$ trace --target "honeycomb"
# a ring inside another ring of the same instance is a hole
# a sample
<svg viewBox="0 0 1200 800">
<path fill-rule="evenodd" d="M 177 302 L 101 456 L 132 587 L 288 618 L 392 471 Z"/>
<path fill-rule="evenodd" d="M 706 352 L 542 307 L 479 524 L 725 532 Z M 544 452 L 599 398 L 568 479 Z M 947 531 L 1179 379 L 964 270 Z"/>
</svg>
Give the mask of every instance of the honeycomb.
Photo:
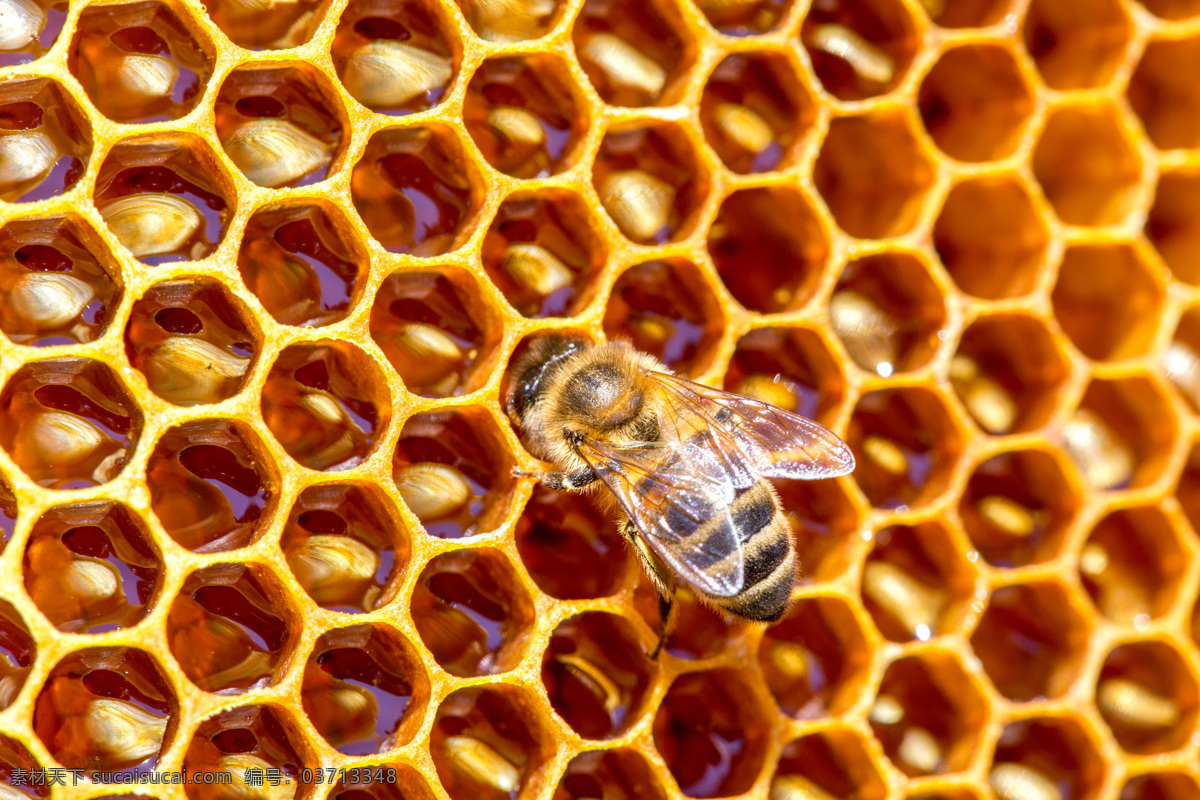
<svg viewBox="0 0 1200 800">
<path fill-rule="evenodd" d="M 664 800 L 671 797 L 795 800 L 1187 800 L 1200 796 L 1200 540 L 1200 3 L 1196 0 L 398 0 L 0 0 L 0 797 L 375 800 Z M 858 456 L 855 474 L 832 481 L 778 485 L 802 560 L 790 612 L 770 627 L 727 620 L 682 593 L 679 625 L 657 660 L 655 592 L 591 498 L 555 494 L 512 472 L 538 468 L 502 410 L 507 367 L 534 336 L 556 331 L 628 339 L 686 375 L 794 409 L 837 430 Z M 178 786 L 146 782 L 188 772 Z"/>
</svg>

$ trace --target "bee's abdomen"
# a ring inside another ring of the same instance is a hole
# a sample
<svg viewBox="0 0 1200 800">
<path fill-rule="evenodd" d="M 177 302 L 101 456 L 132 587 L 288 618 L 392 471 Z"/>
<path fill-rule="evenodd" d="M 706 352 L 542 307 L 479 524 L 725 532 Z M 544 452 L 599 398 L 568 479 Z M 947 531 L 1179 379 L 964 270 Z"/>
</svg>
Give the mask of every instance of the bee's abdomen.
<svg viewBox="0 0 1200 800">
<path fill-rule="evenodd" d="M 791 540 L 790 526 L 782 513 L 775 495 L 769 483 L 762 481 L 747 489 L 734 500 L 731 509 L 734 525 L 743 546 L 743 588 L 739 594 L 723 600 L 721 604 L 728 612 L 756 621 L 775 621 L 786 610 L 795 576 L 795 555 Z"/>
</svg>

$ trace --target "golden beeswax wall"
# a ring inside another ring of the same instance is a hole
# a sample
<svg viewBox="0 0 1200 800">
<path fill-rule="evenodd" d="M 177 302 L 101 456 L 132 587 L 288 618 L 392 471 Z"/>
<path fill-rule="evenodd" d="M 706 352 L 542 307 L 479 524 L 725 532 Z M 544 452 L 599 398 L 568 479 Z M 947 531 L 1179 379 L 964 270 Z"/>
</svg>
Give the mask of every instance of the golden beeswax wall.
<svg viewBox="0 0 1200 800">
<path fill-rule="evenodd" d="M 1200 2 L 1196 0 L 465 0 L 0 0 L 0 797 L 384 800 L 655 800 L 720 797 L 773 800 L 1188 800 L 1200 796 L 1199 448 L 1193 452 L 1200 392 Z M 502 411 L 506 368 L 531 337 L 551 331 L 629 339 L 682 373 L 816 417 L 850 442 L 859 467 L 842 480 L 778 485 L 802 560 L 790 613 L 771 627 L 726 621 L 684 594 L 679 627 L 657 660 L 655 593 L 592 499 L 557 495 L 511 473 L 537 468 Z M 184 785 L 136 783 L 187 772 Z"/>
</svg>

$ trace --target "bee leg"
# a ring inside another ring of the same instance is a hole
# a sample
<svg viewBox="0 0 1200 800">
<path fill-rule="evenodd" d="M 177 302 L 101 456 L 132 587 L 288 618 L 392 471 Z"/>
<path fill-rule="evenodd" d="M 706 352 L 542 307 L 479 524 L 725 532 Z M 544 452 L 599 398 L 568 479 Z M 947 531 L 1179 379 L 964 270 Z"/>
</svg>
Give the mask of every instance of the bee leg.
<svg viewBox="0 0 1200 800">
<path fill-rule="evenodd" d="M 569 472 L 558 470 L 539 473 L 531 473 L 515 467 L 511 473 L 516 477 L 536 477 L 541 484 L 552 490 L 559 491 L 580 489 L 596 481 L 598 477 L 591 467 L 584 467 L 574 472 Z"/>
<path fill-rule="evenodd" d="M 677 607 L 674 598 L 674 580 L 672 575 L 649 550 L 632 522 L 627 519 L 622 528 L 622 534 L 632 545 L 653 583 L 658 594 L 660 621 L 659 637 L 655 648 L 650 655 L 651 659 L 656 660 L 667 638 L 673 630 L 676 619 L 675 611 Z"/>
</svg>

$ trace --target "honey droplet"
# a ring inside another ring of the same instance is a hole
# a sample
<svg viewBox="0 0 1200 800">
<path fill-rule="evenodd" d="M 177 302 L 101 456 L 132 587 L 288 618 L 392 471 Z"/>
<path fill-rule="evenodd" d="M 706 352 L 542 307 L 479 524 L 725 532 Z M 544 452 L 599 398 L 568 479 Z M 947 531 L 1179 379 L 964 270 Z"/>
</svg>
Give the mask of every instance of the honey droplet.
<svg viewBox="0 0 1200 800">
<path fill-rule="evenodd" d="M 61 327 L 78 318 L 95 296 L 93 288 L 86 282 L 68 274 L 49 272 L 30 272 L 21 277 L 9 294 L 8 303 L 13 314 L 37 329 L 49 330 Z"/>
<path fill-rule="evenodd" d="M 510 762 L 486 744 L 474 738 L 466 736 L 451 736 L 445 740 L 446 751 L 457 767 L 474 780 L 494 787 L 504 792 L 513 793 L 519 788 L 521 776 L 519 770 Z"/>
<path fill-rule="evenodd" d="M 264 117 L 247 121 L 221 142 L 227 154 L 249 180 L 261 186 L 274 188 L 293 183 L 329 163 L 331 147 L 288 120 Z"/>
<path fill-rule="evenodd" d="M 437 463 L 423 462 L 406 466 L 397 472 L 395 479 L 401 496 L 405 503 L 422 522 L 435 520 L 452 514 L 468 502 L 472 496 L 471 488 L 461 473 L 455 468 Z"/>
<path fill-rule="evenodd" d="M 296 794 L 296 784 L 291 781 L 286 782 L 282 781 L 274 785 L 266 780 L 260 782 L 264 785 L 251 785 L 247 783 L 247 776 L 256 774 L 260 775 L 280 765 L 271 763 L 251 753 L 229 753 L 221 756 L 214 771 L 221 773 L 229 773 L 232 777 L 229 787 L 222 796 L 247 800 L 292 800 Z"/>
<path fill-rule="evenodd" d="M 0 137 L 0 200 L 16 201 L 30 189 L 39 184 L 56 164 L 60 156 L 58 148 L 45 132 L 39 130 L 11 132 Z"/>
<path fill-rule="evenodd" d="M 564 664 L 568 672 L 589 688 L 595 696 L 601 698 L 605 709 L 611 714 L 621 706 L 622 696 L 620 688 L 594 664 L 584 658 L 570 654 L 565 654 L 557 657 L 558 661 Z"/>
<path fill-rule="evenodd" d="M 1156 694 L 1140 684 L 1132 681 L 1114 678 L 1102 681 L 1097 688 L 1097 704 L 1102 713 L 1127 725 L 1145 728 L 1167 728 L 1178 724 L 1180 711 L 1177 705 L 1169 699 Z"/>
<path fill-rule="evenodd" d="M 755 373 L 747 376 L 737 383 L 734 392 L 789 411 L 796 411 L 798 407 L 798 400 L 796 395 L 779 375 L 771 376 Z"/>
<path fill-rule="evenodd" d="M 656 99 L 666 85 L 667 73 L 661 66 L 620 37 L 607 33 L 595 33 L 588 41 L 580 53 L 601 68 L 613 83 L 623 87 L 641 91 Z"/>
<path fill-rule="evenodd" d="M 148 192 L 119 197 L 100 209 L 103 218 L 116 237 L 136 257 L 170 254 L 178 251 L 199 231 L 204 221 L 199 211 L 187 200 L 173 194 Z"/>
<path fill-rule="evenodd" d="M 120 91 L 148 100 L 158 99 L 170 96 L 179 77 L 179 69 L 173 61 L 167 58 L 155 55 L 129 54 L 121 59 L 115 71 L 114 86 Z"/>
<path fill-rule="evenodd" d="M 757 154 L 765 150 L 774 143 L 775 135 L 768 123 L 759 115 L 747 107 L 731 103 L 721 103 L 715 108 L 713 119 L 720 130 L 731 140 L 748 152 Z"/>
<path fill-rule="evenodd" d="M 1034 512 L 1010 498 L 998 494 L 981 498 L 977 507 L 981 516 L 994 527 L 1011 536 L 1023 538 L 1030 537 L 1039 525 L 1039 520 L 1035 519 Z"/>
<path fill-rule="evenodd" d="M 963 355 L 956 355 L 951 363 L 949 372 L 952 385 L 970 414 L 983 429 L 989 433 L 998 435 L 1010 433 L 1017 418 L 1017 405 L 1008 392 L 991 378 L 981 373 L 975 361 Z"/>
<path fill-rule="evenodd" d="M 372 582 L 379 565 L 377 553 L 362 542 L 350 536 L 321 534 L 310 536 L 286 553 L 288 563 L 297 580 L 319 606 L 356 605 L 362 600 L 365 584 Z"/>
<path fill-rule="evenodd" d="M 495 42 L 519 41 L 540 37 L 544 32 L 543 20 L 555 11 L 554 0 L 470 0 L 467 4 L 467 16 L 472 26 L 484 40 Z"/>
<path fill-rule="evenodd" d="M 130 702 L 113 698 L 102 698 L 91 701 L 86 712 L 86 724 L 90 739 L 96 747 L 106 753 L 114 763 L 137 764 L 160 751 L 169 718 L 153 715 Z"/>
<path fill-rule="evenodd" d="M 1174 341 L 1165 351 L 1161 360 L 1161 365 L 1167 377 L 1192 405 L 1200 409 L 1200 358 L 1195 351 L 1183 342 Z"/>
<path fill-rule="evenodd" d="M 46 22 L 46 13 L 39 5 L 31 0 L 0 0 L 0 51 L 11 52 L 21 50 L 36 41 Z"/>
<path fill-rule="evenodd" d="M 450 395 L 461 380 L 459 372 L 467 355 L 453 337 L 439 328 L 430 324 L 409 322 L 401 325 L 392 341 L 398 352 L 396 357 L 402 362 L 403 368 L 399 370 L 403 377 L 426 390 L 443 395 Z"/>
<path fill-rule="evenodd" d="M 488 112 L 487 125 L 501 138 L 513 144 L 537 146 L 545 142 L 545 131 L 538 117 L 525 109 L 511 106 L 495 106 Z"/>
<path fill-rule="evenodd" d="M 847 289 L 833 293 L 829 303 L 829 311 L 832 327 L 844 344 L 852 359 L 862 368 L 874 371 L 886 377 L 891 375 L 897 356 L 895 341 L 897 330 L 893 320 L 868 298 L 852 290 Z"/>
<path fill-rule="evenodd" d="M 904 706 L 894 697 L 885 694 L 878 696 L 869 713 L 870 720 L 881 725 L 896 725 L 903 721 L 905 714 Z"/>
<path fill-rule="evenodd" d="M 542 295 L 548 295 L 572 285 L 574 276 L 570 269 L 552 253 L 540 245 L 525 243 L 512 243 L 505 248 L 503 259 L 503 267 L 512 279 L 523 287 Z"/>
<path fill-rule="evenodd" d="M 901 623 L 907 630 L 915 635 L 922 631 L 931 631 L 935 629 L 946 599 L 944 592 L 929 587 L 918 581 L 898 566 L 885 561 L 870 561 L 864 568 L 862 582 L 864 594 Z"/>
<path fill-rule="evenodd" d="M 625 170 L 612 173 L 605 183 L 601 192 L 601 202 L 621 230 L 633 239 L 643 241 L 651 241 L 669 224 L 670 216 L 675 200 L 675 189 L 669 184 L 641 170 Z"/>
<path fill-rule="evenodd" d="M 908 461 L 902 449 L 889 439 L 873 435 L 868 437 L 862 442 L 862 447 L 867 457 L 877 466 L 892 475 L 900 476 L 906 474 L 908 467 Z"/>
<path fill-rule="evenodd" d="M 1133 454 L 1127 445 L 1116 436 L 1100 417 L 1087 409 L 1077 410 L 1063 426 L 1062 438 L 1068 454 L 1080 469 L 1086 481 L 1094 488 L 1103 490 L 1119 487 L 1129 482 L 1133 478 L 1134 464 Z"/>
<path fill-rule="evenodd" d="M 989 773 L 989 782 L 993 790 L 1001 800 L 1062 800 L 1062 794 L 1054 782 L 1042 773 L 1025 765 L 1013 763 L 1002 763 L 994 765 Z"/>
<path fill-rule="evenodd" d="M 905 731 L 897 748 L 897 756 L 903 761 L 912 767 L 926 774 L 931 774 L 937 771 L 943 760 L 943 755 L 939 744 L 932 734 L 923 728 L 915 727 Z"/>
<path fill-rule="evenodd" d="M 169 336 L 144 360 L 143 369 L 148 381 L 158 395 L 169 402 L 183 406 L 218 402 L 230 396 L 230 390 L 234 390 L 249 367 L 250 358 L 239 356 L 206 340 L 189 336 Z"/>
<path fill-rule="evenodd" d="M 868 80 L 881 84 L 890 82 L 895 74 L 895 63 L 889 55 L 864 39 L 854 30 L 833 23 L 816 26 L 812 32 L 810 42 L 813 47 L 843 60 L 860 76 Z"/>
<path fill-rule="evenodd" d="M 777 776 L 772 783 L 770 791 L 770 800 L 836 800 L 835 796 L 831 794 L 807 778 L 799 775 Z"/>
<path fill-rule="evenodd" d="M 401 107 L 449 83 L 453 73 L 453 67 L 449 59 L 426 50 L 390 39 L 380 39 L 368 43 L 359 49 L 347 60 L 343 82 L 349 93 L 365 106 L 375 109 Z"/>
<path fill-rule="evenodd" d="M 26 463 L 37 463 L 58 466 L 86 461 L 104 445 L 105 438 L 101 431 L 88 420 L 70 413 L 55 411 L 48 411 L 38 415 L 30 422 L 20 428 L 14 454 L 19 462 Z"/>
</svg>

